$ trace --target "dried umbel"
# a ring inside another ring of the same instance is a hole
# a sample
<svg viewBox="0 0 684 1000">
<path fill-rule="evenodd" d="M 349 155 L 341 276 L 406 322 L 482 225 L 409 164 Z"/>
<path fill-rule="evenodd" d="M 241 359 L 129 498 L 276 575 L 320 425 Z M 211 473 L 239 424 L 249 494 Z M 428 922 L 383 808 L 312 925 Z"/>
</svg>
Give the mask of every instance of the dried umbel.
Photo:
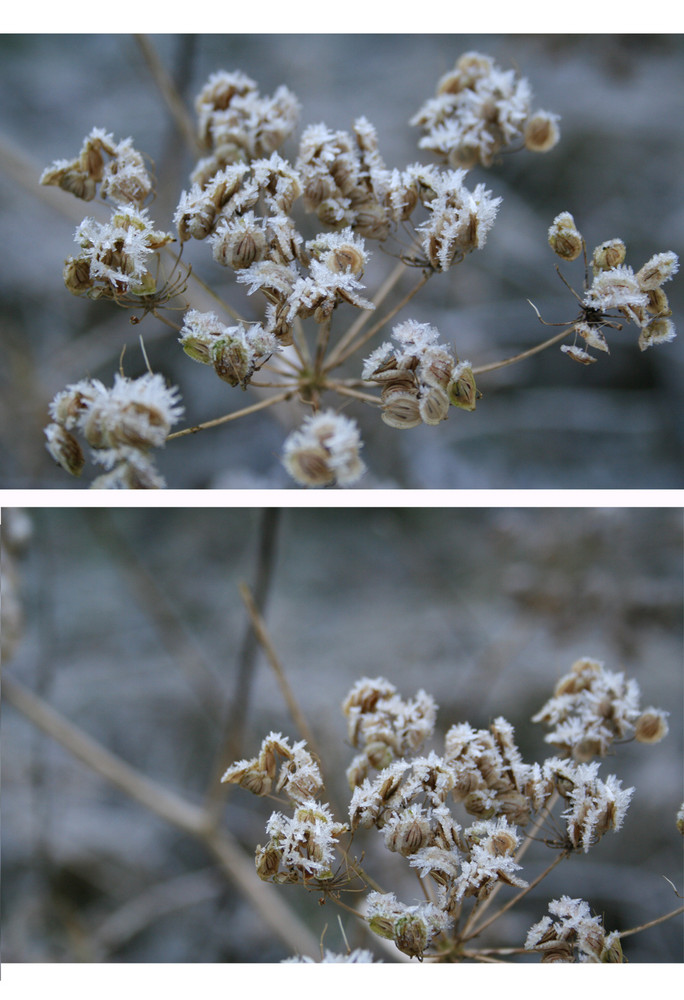
<svg viewBox="0 0 684 1000">
<path fill-rule="evenodd" d="M 545 916 L 529 930 L 525 944 L 525 949 L 540 952 L 543 962 L 624 962 L 619 934 L 615 932 L 606 935 L 600 916 L 591 916 L 589 905 L 583 900 L 564 895 L 551 901 L 548 906 L 549 916 Z"/>
<path fill-rule="evenodd" d="M 489 167 L 501 150 L 511 146 L 524 146 L 533 152 L 547 152 L 559 142 L 558 115 L 543 111 L 531 112 L 531 89 L 526 79 L 519 77 L 513 70 L 503 71 L 487 56 L 474 52 L 469 52 L 460 57 L 453 69 L 438 81 L 436 96 L 428 100 L 411 120 L 411 124 L 421 126 L 426 133 L 418 145 L 446 157 L 452 166 L 469 169 L 478 164 Z"/>
<path fill-rule="evenodd" d="M 130 322 L 152 315 L 179 332 L 178 340 L 188 357 L 211 368 L 227 387 L 260 390 L 259 401 L 179 431 L 173 437 L 197 432 L 284 402 L 306 407 L 307 420 L 285 440 L 281 462 L 298 485 L 315 489 L 355 485 L 365 473 L 358 423 L 334 413 L 360 403 L 379 408 L 383 424 L 397 430 L 442 426 L 454 408 L 471 413 L 480 397 L 479 374 L 525 359 L 530 351 L 479 367 L 458 357 L 452 328 L 443 336 L 428 323 L 398 314 L 428 281 L 465 264 L 471 254 L 485 248 L 503 200 L 483 183 L 470 183 L 468 170 L 502 163 L 504 152 L 548 152 L 559 140 L 558 114 L 534 108 L 528 80 L 480 52 L 466 52 L 438 82 L 435 93 L 411 120 L 424 130 L 419 145 L 441 161 L 388 168 L 381 152 L 378 131 L 364 115 L 355 118 L 348 132 L 321 122 L 304 127 L 289 159 L 284 144 L 299 122 L 300 102 L 284 85 L 263 97 L 256 81 L 238 69 L 212 73 L 195 100 L 199 154 L 173 213 L 174 234 L 155 227 L 145 206 L 154 195 L 154 180 L 130 137 L 119 141 L 99 127 L 92 130 L 75 159 L 55 161 L 43 174 L 41 183 L 57 186 L 88 202 L 98 196 L 113 208 L 108 222 L 86 217 L 75 231 L 78 250 L 64 261 L 63 280 L 70 293 L 140 311 Z M 561 212 L 549 229 L 549 244 L 563 261 L 585 258 L 585 287 L 574 295 L 580 310 L 566 326 L 571 340 L 560 347 L 566 357 L 586 367 L 609 352 L 606 331 L 636 324 L 640 350 L 672 340 L 676 334 L 664 285 L 679 269 L 674 252 L 657 253 L 638 270 L 626 263 L 626 246 L 616 237 L 597 246 L 588 260 L 586 246 L 570 212 Z M 105 445 L 94 414 L 87 432 L 107 470 L 96 486 L 118 488 L 159 486 L 161 480 L 140 448 L 124 460 Z M 77 473 L 82 464 L 72 426 L 48 431 L 50 452 L 65 469 Z M 180 261 L 189 241 L 206 242 L 207 266 L 220 269 L 217 289 Z M 395 268 L 370 291 L 366 285 L 390 257 Z M 475 788 L 471 806 L 484 816 L 492 807 Z M 367 349 L 362 368 L 341 375 L 342 366 Z M 180 247 L 169 278 L 163 267 L 172 242 Z M 414 287 L 394 295 L 403 276 L 420 273 Z M 380 744 L 367 759 L 383 766 L 388 750 Z M 201 311 L 187 293 L 193 281 L 201 290 Z M 397 323 L 379 346 L 371 339 L 392 321 Z M 206 313 L 207 294 L 224 314 Z M 545 348 L 565 336 L 560 334 L 532 350 Z M 509 807 L 516 815 L 525 807 L 510 800 Z M 121 433 L 135 441 L 135 429 Z M 371 267 L 371 240 L 377 245 Z"/>
<path fill-rule="evenodd" d="M 306 418 L 301 428 L 288 436 L 283 449 L 283 463 L 290 474 L 302 485 L 309 486 L 351 485 L 361 477 L 365 467 L 359 455 L 361 445 L 360 436 L 356 424 L 348 418 L 329 410 Z"/>
<path fill-rule="evenodd" d="M 147 374 L 137 379 L 129 379 L 117 374 L 112 389 L 107 389 L 99 380 L 83 380 L 56 394 L 49 407 L 53 422 L 46 429 L 47 447 L 54 459 L 73 475 L 80 475 L 84 464 L 83 453 L 72 431 L 79 430 L 91 448 L 93 459 L 110 471 L 92 484 L 96 488 L 161 488 L 165 483 L 157 473 L 149 453 L 150 449 L 163 446 L 171 427 L 183 413 L 176 387 L 168 388 L 160 375 Z"/>
</svg>

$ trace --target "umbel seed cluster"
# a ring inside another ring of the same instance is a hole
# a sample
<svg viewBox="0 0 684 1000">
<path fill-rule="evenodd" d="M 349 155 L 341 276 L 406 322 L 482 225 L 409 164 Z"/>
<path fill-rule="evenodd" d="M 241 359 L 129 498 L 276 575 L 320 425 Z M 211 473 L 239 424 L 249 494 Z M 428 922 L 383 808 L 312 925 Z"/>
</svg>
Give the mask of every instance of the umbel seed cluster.
<svg viewBox="0 0 684 1000">
<path fill-rule="evenodd" d="M 75 231 L 77 251 L 64 262 L 64 285 L 75 295 L 110 301 L 130 311 L 132 323 L 153 316 L 175 332 L 174 345 L 233 390 L 254 391 L 258 400 L 241 407 L 231 396 L 227 414 L 171 431 L 193 405 L 180 406 L 181 391 L 150 370 L 136 379 L 119 372 L 111 389 L 99 380 L 79 377 L 53 399 L 46 435 L 49 453 L 67 472 L 80 477 L 89 457 L 106 470 L 91 483 L 96 488 L 158 488 L 166 484 L 155 468 L 152 451 L 177 438 L 295 400 L 301 415 L 284 440 L 280 459 L 295 483 L 307 487 L 344 487 L 359 484 L 366 471 L 361 430 L 350 408 L 363 405 L 378 410 L 383 423 L 396 431 L 442 424 L 453 413 L 473 413 L 480 397 L 479 374 L 525 359 L 531 351 L 482 366 L 457 356 L 457 330 L 439 331 L 407 307 L 427 285 L 484 249 L 503 200 L 470 172 L 497 166 L 511 153 L 548 153 L 560 142 L 559 115 L 535 108 L 529 82 L 513 69 L 502 69 L 487 55 L 470 51 L 461 56 L 409 122 L 422 131 L 417 147 L 435 159 L 398 168 L 385 164 L 376 129 L 364 115 L 355 119 L 349 131 L 331 129 L 324 122 L 307 125 L 295 141 L 301 108 L 297 97 L 284 85 L 266 97 L 242 70 L 213 72 L 195 100 L 197 159 L 174 212 L 172 230 L 158 229 L 149 216 L 155 181 L 131 137 L 119 140 L 99 126 L 90 130 L 77 157 L 54 162 L 40 180 L 109 210 L 109 220 L 87 216 Z M 587 365 L 597 360 L 590 349 L 609 353 L 606 332 L 634 324 L 641 350 L 674 339 L 675 329 L 662 285 L 676 274 L 679 260 L 673 252 L 657 253 L 635 273 L 625 262 L 625 245 L 616 237 L 594 248 L 591 284 L 585 243 L 568 211 L 555 218 L 548 233 L 552 250 L 567 263 L 585 254 L 584 291 L 572 290 L 580 310 L 560 331 L 531 352 L 559 343 L 566 356 Z M 217 289 L 208 289 L 217 307 L 206 310 L 206 287 L 183 261 L 183 249 L 190 243 L 204 243 L 217 275 Z M 368 262 L 378 250 L 395 268 L 373 289 L 367 287 Z M 246 292 L 252 314 L 243 315 L 218 287 Z M 284 144 L 297 144 L 294 155 L 284 156 Z M 192 300 L 196 287 L 202 290 L 202 306 Z M 393 305 L 390 295 L 409 281 Z"/>
<path fill-rule="evenodd" d="M 357 751 L 346 772 L 350 795 L 346 818 L 340 822 L 322 798 L 325 789 L 320 762 L 303 741 L 292 743 L 280 733 L 269 732 L 255 758 L 237 761 L 221 779 L 262 796 L 282 793 L 284 811 L 273 812 L 266 826 L 268 843 L 256 846 L 256 873 L 263 881 L 301 886 L 320 893 L 321 901 L 344 902 L 371 933 L 411 958 L 442 963 L 498 954 L 497 949 L 479 950 L 477 937 L 497 916 L 483 917 L 500 890 L 512 890 L 501 911 L 508 910 L 558 864 L 573 854 L 594 851 L 606 835 L 620 830 L 636 791 L 612 774 L 602 775 L 602 758 L 613 756 L 626 740 L 655 745 L 668 734 L 667 713 L 652 707 L 641 709 L 637 682 L 591 658 L 581 658 L 557 684 L 552 696 L 532 718 L 546 727 L 545 740 L 555 751 L 541 762 L 525 762 L 517 745 L 513 726 L 500 715 L 484 730 L 460 721 L 446 731 L 440 749 L 425 751 L 424 745 L 434 734 L 438 708 L 433 698 L 422 689 L 406 700 L 386 678 L 361 678 L 342 702 L 349 742 Z M 548 902 L 548 913 L 531 926 L 523 942 L 499 949 L 502 956 L 535 951 L 543 962 L 623 962 L 620 931 L 605 931 L 601 917 L 593 914 L 587 901 L 565 894 Z M 386 850 L 400 857 L 417 878 L 418 900 L 400 900 L 396 893 L 378 885 L 351 846 L 363 830 L 377 832 Z M 543 842 L 553 861 L 531 884 L 521 861 L 534 840 Z M 345 958 L 332 954 L 323 961 L 375 961 L 372 952 L 355 951 Z"/>
</svg>

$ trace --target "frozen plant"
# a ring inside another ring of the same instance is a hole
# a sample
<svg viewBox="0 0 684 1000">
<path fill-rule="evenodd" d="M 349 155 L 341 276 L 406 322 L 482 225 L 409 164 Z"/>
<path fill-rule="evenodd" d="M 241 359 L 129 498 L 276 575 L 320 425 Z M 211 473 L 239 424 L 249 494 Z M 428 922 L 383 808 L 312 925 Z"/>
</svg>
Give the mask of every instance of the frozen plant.
<svg viewBox="0 0 684 1000">
<path fill-rule="evenodd" d="M 635 325 L 640 350 L 673 340 L 675 330 L 663 285 L 678 272 L 678 258 L 673 252 L 657 252 L 635 272 L 626 262 L 626 246 L 616 237 L 597 245 L 590 254 L 570 212 L 561 212 L 549 227 L 549 245 L 564 262 L 585 256 L 583 291 L 574 291 L 576 315 L 556 335 L 514 356 L 481 365 L 458 356 L 457 329 L 438 330 L 423 319 L 411 302 L 425 286 L 484 250 L 503 198 L 469 173 L 473 168 L 492 168 L 508 153 L 546 153 L 560 142 L 559 115 L 535 107 L 529 82 L 513 69 L 500 67 L 486 54 L 466 52 L 409 121 L 423 132 L 417 146 L 435 159 L 391 168 L 383 159 L 375 126 L 363 115 L 347 131 L 330 129 L 324 122 L 305 125 L 289 160 L 281 151 L 299 125 L 300 103 L 285 85 L 264 97 L 255 81 L 239 70 L 213 72 L 195 101 L 197 161 L 173 213 L 173 230 L 156 229 L 148 214 L 155 183 L 131 137 L 119 140 L 101 128 L 92 128 L 76 158 L 57 160 L 40 179 L 90 203 L 97 198 L 111 211 L 107 222 L 86 217 L 74 233 L 78 250 L 64 263 L 64 284 L 74 295 L 110 300 L 131 311 L 132 323 L 152 315 L 175 331 L 177 346 L 234 390 L 257 390 L 257 401 L 171 432 L 171 419 L 161 420 L 157 437 L 171 441 L 292 400 L 301 412 L 284 438 L 280 460 L 295 483 L 305 487 L 347 487 L 360 483 L 366 470 L 359 425 L 347 408 L 364 404 L 379 411 L 383 423 L 396 430 L 439 425 L 456 411 L 460 420 L 477 409 L 480 377 L 558 343 L 570 359 L 589 365 L 610 350 L 606 333 Z M 93 485 L 156 488 L 164 483 L 142 462 L 140 449 L 121 460 L 111 452 L 94 456 L 112 470 Z M 182 260 L 185 245 L 203 241 L 220 285 L 246 292 L 252 315 L 245 316 L 215 289 L 205 287 Z M 84 462 L 70 427 L 55 419 L 46 432 L 48 451 L 65 470 L 79 476 Z M 395 266 L 375 288 L 367 288 L 367 265 L 379 252 Z M 401 281 L 413 277 L 412 284 L 392 304 L 384 305 Z M 217 308 L 207 312 L 207 292 Z"/>
<path fill-rule="evenodd" d="M 265 826 L 269 841 L 255 849 L 256 874 L 267 882 L 303 886 L 355 915 L 386 954 L 388 946 L 412 960 L 436 962 L 496 961 L 536 952 L 543 962 L 623 962 L 622 938 L 682 912 L 682 906 L 640 927 L 607 931 L 588 901 L 566 894 L 548 901 L 548 912 L 530 926 L 524 940 L 507 942 L 483 934 L 570 855 L 594 852 L 605 835 L 619 831 L 636 792 L 612 774 L 603 774 L 601 758 L 628 739 L 654 745 L 666 735 L 665 713 L 652 707 L 641 709 L 638 683 L 590 658 L 582 658 L 559 681 L 552 697 L 532 719 L 550 729 L 546 738 L 560 753 L 539 762 L 524 762 L 512 725 L 500 715 L 484 730 L 464 722 L 454 724 L 445 733 L 441 747 L 424 752 L 423 744 L 433 736 L 438 705 L 423 689 L 406 701 L 386 678 L 360 678 L 343 701 L 349 742 L 359 751 L 346 772 L 351 796 L 344 821 L 336 821 L 331 805 L 322 802 L 324 787 L 320 764 L 303 741 L 292 744 L 279 733 L 269 733 L 255 758 L 239 761 L 227 769 L 221 780 L 265 797 L 281 791 L 289 812 L 273 811 Z M 375 829 L 384 848 L 402 859 L 406 872 L 416 878 L 415 893 L 402 897 L 379 884 L 358 855 L 355 837 Z M 532 842 L 542 843 L 552 856 L 548 863 L 522 863 Z M 369 961 L 374 953 L 354 951 L 346 958 L 327 955 L 322 961 Z M 501 892 L 509 897 L 484 916 Z M 681 808 L 676 821 L 682 827 Z"/>
</svg>

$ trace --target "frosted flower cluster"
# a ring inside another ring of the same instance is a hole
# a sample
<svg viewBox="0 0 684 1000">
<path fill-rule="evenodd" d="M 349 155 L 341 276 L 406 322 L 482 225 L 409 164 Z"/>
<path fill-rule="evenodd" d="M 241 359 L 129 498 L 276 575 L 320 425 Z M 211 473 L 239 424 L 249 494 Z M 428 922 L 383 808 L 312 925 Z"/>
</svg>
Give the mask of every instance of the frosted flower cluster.
<svg viewBox="0 0 684 1000">
<path fill-rule="evenodd" d="M 467 410 L 475 410 L 477 391 L 471 365 L 466 361 L 460 362 L 456 360 L 450 347 L 439 342 L 440 332 L 429 324 L 408 320 L 392 329 L 392 338 L 396 343 L 384 342 L 365 359 L 362 372 L 364 380 L 381 386 L 382 420 L 390 426 L 400 429 L 408 429 L 422 424 L 435 425 L 448 418 L 450 405 Z"/>
<path fill-rule="evenodd" d="M 553 696 L 532 719 L 551 728 L 544 740 L 578 761 L 586 761 L 597 755 L 605 756 L 615 739 L 624 739 L 633 733 L 640 742 L 656 743 L 667 734 L 666 712 L 652 708 L 641 711 L 639 686 L 635 680 L 625 678 L 624 673 L 608 671 L 602 662 L 583 657 L 575 662 L 570 671 L 558 681 Z"/>
<path fill-rule="evenodd" d="M 471 941 L 497 917 L 495 913 L 478 926 L 479 919 L 500 888 L 518 890 L 502 907 L 502 914 L 539 883 L 548 871 L 528 883 L 520 861 L 533 839 L 558 852 L 549 869 L 574 852 L 588 853 L 607 832 L 620 830 L 634 793 L 611 774 L 600 778 L 600 762 L 553 756 L 540 763 L 525 764 L 515 742 L 513 726 L 499 715 L 487 729 L 476 729 L 466 722 L 455 723 L 445 732 L 443 753 L 421 749 L 435 731 L 437 705 L 421 688 L 413 698 L 403 699 L 392 682 L 382 676 L 357 680 L 342 703 L 350 745 L 360 750 L 346 773 L 351 791 L 347 823 L 337 822 L 329 806 L 320 802 L 323 785 L 318 764 L 303 742 L 292 744 L 279 733 L 269 733 L 256 757 L 233 764 L 222 778 L 258 795 L 285 794 L 292 807 L 292 815 L 274 811 L 266 823 L 267 844 L 257 846 L 255 860 L 258 877 L 274 883 L 299 883 L 322 894 L 318 901 L 340 901 L 341 892 L 369 891 L 356 910 L 372 932 L 411 958 L 451 961 L 478 955 Z M 585 901 L 564 896 L 549 902 L 549 913 L 529 930 L 524 948 L 541 954 L 543 962 L 622 962 L 619 933 L 607 934 Z M 553 699 L 572 699 L 584 692 L 600 696 L 602 719 L 614 721 L 616 731 L 645 725 L 649 744 L 656 710 L 638 714 L 635 687 L 620 675 L 607 673 L 598 662 L 584 657 L 558 684 Z M 361 866 L 365 857 L 351 854 L 352 839 L 369 828 L 378 832 L 386 849 L 396 855 L 420 880 L 419 898 L 401 898 L 377 885 Z M 551 815 L 559 799 L 565 804 L 557 817 Z M 353 961 L 352 955 L 331 957 L 329 961 Z M 547 705 L 534 719 L 547 722 Z M 350 838 L 344 848 L 339 841 L 343 834 Z"/>
<path fill-rule="evenodd" d="M 420 689 L 413 698 L 406 701 L 400 697 L 395 686 L 381 677 L 372 679 L 365 677 L 357 682 L 344 700 L 342 708 L 347 720 L 348 737 L 352 746 L 363 749 L 347 770 L 348 783 L 353 788 L 365 778 L 371 769 L 378 770 L 383 768 L 396 758 L 400 758 L 410 752 L 415 752 L 433 732 L 437 708 L 433 698 Z"/>
<path fill-rule="evenodd" d="M 356 948 L 346 954 L 342 954 L 325 950 L 320 962 L 327 964 L 336 964 L 345 963 L 352 964 L 373 963 L 377 961 L 371 952 L 365 949 Z M 316 960 L 308 956 L 296 956 L 282 960 L 281 964 L 303 963 L 312 964 L 316 964 Z"/>
<path fill-rule="evenodd" d="M 529 930 L 525 943 L 525 949 L 540 953 L 544 962 L 623 962 L 619 932 L 605 933 L 601 917 L 591 915 L 590 906 L 583 900 L 564 895 L 549 902 L 548 907 L 549 916 L 545 916 Z"/>
<path fill-rule="evenodd" d="M 502 70 L 491 58 L 476 52 L 468 52 L 461 56 L 452 70 L 439 79 L 435 96 L 427 101 L 410 121 L 412 125 L 420 126 L 426 132 L 418 145 L 446 158 L 452 166 L 470 169 L 478 164 L 489 167 L 500 152 L 510 147 L 523 146 L 532 151 L 547 152 L 559 142 L 558 115 L 544 111 L 532 111 L 532 92 L 527 80 L 517 75 L 514 70 Z"/>
<path fill-rule="evenodd" d="M 153 190 L 153 182 L 145 166 L 143 156 L 133 147 L 133 140 L 129 137 L 117 143 L 112 135 L 101 128 L 93 128 L 85 138 L 79 156 L 72 160 L 63 159 L 56 161 L 41 174 L 40 184 L 57 186 L 83 200 L 90 201 L 96 196 L 98 184 L 100 197 L 107 198 L 116 203 L 141 207 Z"/>
<path fill-rule="evenodd" d="M 300 109 L 296 96 L 284 86 L 280 86 L 270 98 L 260 95 L 256 82 L 240 71 L 230 72 L 220 70 L 211 75 L 197 97 L 195 104 L 198 120 L 198 134 L 200 142 L 211 151 L 197 166 L 195 173 L 198 180 L 212 175 L 227 164 L 268 156 L 283 143 L 297 125 Z"/>
<path fill-rule="evenodd" d="M 334 486 L 350 486 L 364 474 L 365 466 L 359 454 L 362 445 L 358 428 L 354 420 L 328 410 L 307 416 L 300 428 L 289 435 L 283 446 L 283 462 L 287 470 L 299 484 L 309 487 Z"/>
<path fill-rule="evenodd" d="M 240 385 L 244 390 L 252 377 L 272 355 L 281 349 L 276 337 L 257 323 L 249 325 L 239 324 L 229 327 L 222 323 L 214 313 L 204 313 L 190 309 L 185 315 L 179 341 L 188 356 L 201 363 L 213 366 L 216 373 L 222 380 L 233 386 Z"/>
<path fill-rule="evenodd" d="M 667 297 L 661 286 L 678 272 L 679 264 L 677 255 L 671 251 L 654 254 L 636 273 L 625 262 L 627 250 L 622 239 L 614 238 L 596 246 L 592 252 L 591 261 L 593 277 L 581 298 L 581 312 L 573 327 L 575 334 L 583 339 L 584 347 L 577 343 L 561 345 L 561 350 L 574 360 L 584 364 L 594 363 L 597 359 L 587 348 L 593 348 L 609 354 L 609 348 L 604 332 L 606 328 L 621 329 L 623 319 L 639 328 L 638 346 L 642 351 L 657 344 L 672 341 L 676 336 L 676 330 L 670 318 L 672 314 Z M 548 232 L 549 245 L 562 260 L 573 261 L 586 251 L 586 245 L 570 212 L 562 212 L 554 220 Z"/>
<path fill-rule="evenodd" d="M 427 902 L 423 902 L 413 905 L 408 905 L 398 901 L 393 893 L 381 893 L 374 891 L 367 896 L 367 918 L 371 930 L 380 936 L 394 941 L 400 952 L 422 960 L 423 954 L 436 934 L 447 928 L 450 922 L 448 917 L 437 905 Z"/>
<path fill-rule="evenodd" d="M 84 380 L 69 386 L 54 397 L 49 408 L 52 421 L 45 430 L 47 448 L 54 460 L 73 475 L 79 476 L 85 464 L 85 456 L 74 431 L 80 432 L 92 450 L 92 459 L 108 471 L 92 482 L 92 488 L 124 489 L 143 488 L 161 488 L 166 484 L 158 473 L 149 452 L 151 448 L 163 447 L 170 429 L 183 413 L 176 387 L 167 387 L 161 375 L 148 373 L 136 379 L 129 379 L 117 374 L 112 388 L 108 389 L 97 379 Z"/>
<path fill-rule="evenodd" d="M 80 248 L 79 256 L 66 258 L 63 274 L 66 287 L 76 295 L 86 294 L 91 298 L 117 298 L 127 295 L 146 296 L 156 292 L 156 278 L 148 266 L 154 253 L 173 240 L 172 234 L 154 230 L 146 209 L 138 209 L 133 206 L 117 206 L 108 222 L 102 223 L 87 217 L 77 228 L 74 239 Z"/>
</svg>

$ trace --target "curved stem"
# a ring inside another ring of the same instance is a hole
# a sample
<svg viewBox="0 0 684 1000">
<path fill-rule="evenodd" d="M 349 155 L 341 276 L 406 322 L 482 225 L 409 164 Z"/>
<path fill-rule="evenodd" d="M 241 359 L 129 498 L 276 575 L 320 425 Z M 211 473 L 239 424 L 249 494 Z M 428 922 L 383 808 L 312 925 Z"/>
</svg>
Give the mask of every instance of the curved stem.
<svg viewBox="0 0 684 1000">
<path fill-rule="evenodd" d="M 270 406 L 289 399 L 293 395 L 295 390 L 289 389 L 260 402 L 217 418 L 173 433 L 167 436 L 166 441 L 170 441 L 174 439 L 196 433 L 199 431 L 223 424 L 266 408 Z"/>
<path fill-rule="evenodd" d="M 552 346 L 565 338 L 573 330 L 574 326 L 573 324 L 558 334 L 528 350 L 505 360 L 487 365 L 476 367 L 472 369 L 474 375 L 496 370 L 518 362 Z"/>
<path fill-rule="evenodd" d="M 684 912 L 684 905 L 683 905 L 670 912 L 642 925 L 618 933 L 620 938 L 628 936 L 639 932 L 654 926 Z"/>
</svg>

